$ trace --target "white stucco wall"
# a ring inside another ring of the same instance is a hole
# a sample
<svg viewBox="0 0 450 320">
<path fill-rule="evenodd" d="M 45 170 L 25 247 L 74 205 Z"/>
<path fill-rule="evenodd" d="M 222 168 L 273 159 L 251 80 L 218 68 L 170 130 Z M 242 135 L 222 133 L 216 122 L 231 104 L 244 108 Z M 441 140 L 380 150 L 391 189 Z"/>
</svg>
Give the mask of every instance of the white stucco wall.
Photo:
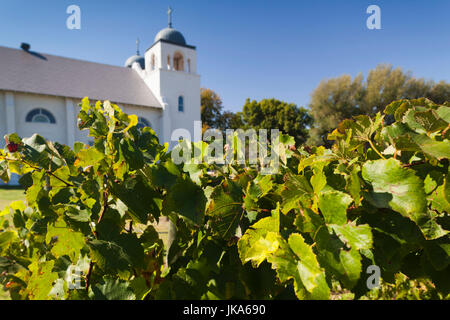
<svg viewBox="0 0 450 320">
<path fill-rule="evenodd" d="M 159 42 L 154 45 L 148 50 L 146 52 L 144 56 L 145 60 L 145 69 L 146 73 L 149 73 L 153 71 L 151 68 L 151 57 L 153 53 L 155 56 L 155 70 L 162 68 L 161 53 L 161 42 Z"/>
<path fill-rule="evenodd" d="M 14 93 L 14 100 L 16 127 L 17 134 L 21 137 L 29 137 L 36 133 L 51 141 L 56 141 L 65 144 L 67 143 L 66 124 L 65 102 L 64 98 L 26 93 Z M 26 122 L 26 117 L 29 112 L 37 108 L 42 108 L 52 113 L 55 118 L 56 122 L 55 124 L 47 123 L 34 123 Z"/>
<path fill-rule="evenodd" d="M 181 46 L 163 42 L 158 42 L 145 53 L 145 67 L 146 73 L 150 73 L 153 71 L 151 67 L 151 57 L 153 53 L 156 59 L 155 70 L 159 69 L 163 69 L 168 70 L 168 58 L 170 55 L 170 69 L 173 69 L 173 59 L 175 52 L 179 52 L 183 55 L 184 61 L 184 72 L 196 74 L 197 70 L 197 63 L 196 50 L 192 48 Z M 188 70 L 188 59 L 190 62 L 190 70 Z"/>
<path fill-rule="evenodd" d="M 165 97 L 169 107 L 169 112 L 171 120 L 171 127 L 172 131 L 182 128 L 188 130 L 191 134 L 191 138 L 194 139 L 194 121 L 201 121 L 200 107 L 201 103 L 200 94 L 200 76 L 171 70 L 161 70 L 161 96 Z M 184 101 L 184 112 L 178 112 L 178 97 L 183 95 Z"/>
<path fill-rule="evenodd" d="M 6 118 L 5 113 L 6 115 L 5 104 L 5 97 L 4 93 L 0 91 L 0 148 L 3 148 L 5 144 L 5 142 L 3 138 L 6 133 Z"/>
</svg>

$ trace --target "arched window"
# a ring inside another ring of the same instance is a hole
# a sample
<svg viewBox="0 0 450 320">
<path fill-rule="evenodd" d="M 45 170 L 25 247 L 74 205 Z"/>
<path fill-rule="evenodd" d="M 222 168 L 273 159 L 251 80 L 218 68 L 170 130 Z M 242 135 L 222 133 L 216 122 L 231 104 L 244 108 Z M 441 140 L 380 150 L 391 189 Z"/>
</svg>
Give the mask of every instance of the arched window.
<svg viewBox="0 0 450 320">
<path fill-rule="evenodd" d="M 26 118 L 26 122 L 41 123 L 48 123 L 55 124 L 56 122 L 55 117 L 48 111 L 44 109 L 38 108 L 39 109 L 34 109 L 27 114 Z"/>
<path fill-rule="evenodd" d="M 151 59 L 151 70 L 155 70 L 156 61 L 155 60 L 155 56 L 156 55 L 152 54 Z"/>
<path fill-rule="evenodd" d="M 145 127 L 150 127 L 151 129 L 151 123 L 146 119 L 142 117 L 138 117 L 138 124 L 135 126 L 139 129 L 143 129 Z"/>
<path fill-rule="evenodd" d="M 184 112 L 184 100 L 183 96 L 179 96 L 178 101 L 178 111 L 180 112 Z"/>
<path fill-rule="evenodd" d="M 169 56 L 168 54 L 167 61 L 167 69 L 169 69 L 170 71 L 171 67 L 170 54 Z"/>
<path fill-rule="evenodd" d="M 192 72 L 191 71 L 191 60 L 189 59 L 187 60 L 188 66 L 188 73 Z"/>
<path fill-rule="evenodd" d="M 184 71 L 184 60 L 183 56 L 180 52 L 176 51 L 173 58 L 174 62 L 174 69 L 178 71 Z"/>
</svg>

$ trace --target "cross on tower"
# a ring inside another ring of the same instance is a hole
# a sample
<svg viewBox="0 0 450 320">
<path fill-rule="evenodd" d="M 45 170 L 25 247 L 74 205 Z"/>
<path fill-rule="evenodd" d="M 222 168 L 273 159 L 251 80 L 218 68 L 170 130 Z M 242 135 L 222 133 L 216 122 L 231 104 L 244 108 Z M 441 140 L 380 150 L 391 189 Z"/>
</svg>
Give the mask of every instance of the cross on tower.
<svg viewBox="0 0 450 320">
<path fill-rule="evenodd" d="M 173 9 L 170 7 L 169 6 L 168 13 L 168 17 L 169 21 L 168 24 L 169 28 L 172 28 L 172 17 Z"/>
</svg>

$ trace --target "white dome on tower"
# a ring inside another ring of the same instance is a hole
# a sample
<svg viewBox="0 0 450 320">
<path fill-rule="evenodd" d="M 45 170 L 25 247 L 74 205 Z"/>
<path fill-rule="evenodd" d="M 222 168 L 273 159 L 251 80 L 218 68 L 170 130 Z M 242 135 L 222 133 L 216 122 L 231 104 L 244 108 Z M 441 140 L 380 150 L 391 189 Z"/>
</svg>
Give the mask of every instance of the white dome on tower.
<svg viewBox="0 0 450 320">
<path fill-rule="evenodd" d="M 162 29 L 156 36 L 154 41 L 155 43 L 161 40 L 180 45 L 186 45 L 186 41 L 182 33 L 175 29 L 171 27 L 167 27 L 167 28 Z"/>
<path fill-rule="evenodd" d="M 131 68 L 134 62 L 138 62 L 142 69 L 145 69 L 145 58 L 139 55 L 134 55 L 127 59 L 124 66 L 130 68 Z"/>
</svg>

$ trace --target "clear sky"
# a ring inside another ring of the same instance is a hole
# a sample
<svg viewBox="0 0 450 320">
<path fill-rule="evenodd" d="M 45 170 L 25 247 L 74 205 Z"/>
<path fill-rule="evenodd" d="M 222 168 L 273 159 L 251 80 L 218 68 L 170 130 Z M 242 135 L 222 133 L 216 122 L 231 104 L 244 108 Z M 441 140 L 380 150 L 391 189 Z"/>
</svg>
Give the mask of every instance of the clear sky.
<svg viewBox="0 0 450 320">
<path fill-rule="evenodd" d="M 18 48 L 21 42 L 29 42 L 33 51 L 115 65 L 123 65 L 126 59 L 135 53 L 135 41 L 138 36 L 141 41 L 141 54 L 151 45 L 157 32 L 167 26 L 167 9 L 169 5 L 174 9 L 172 25 L 183 33 L 188 43 L 197 47 L 198 57 L 198 71 L 201 75 L 202 86 L 215 90 L 222 98 L 225 109 L 236 111 L 241 110 L 246 98 L 260 99 L 273 97 L 307 107 L 313 89 L 324 79 L 346 74 L 354 76 L 361 72 L 365 75 L 379 63 L 389 63 L 411 71 L 417 77 L 450 82 L 450 0 L 369 0 L 257 0 L 79 0 L 0 0 L 0 45 Z M 71 3 L 81 7 L 81 30 L 67 30 L 66 25 L 66 9 Z M 381 7 L 381 30 L 369 30 L 366 26 L 367 15 L 366 10 L 371 3 Z"/>
</svg>

